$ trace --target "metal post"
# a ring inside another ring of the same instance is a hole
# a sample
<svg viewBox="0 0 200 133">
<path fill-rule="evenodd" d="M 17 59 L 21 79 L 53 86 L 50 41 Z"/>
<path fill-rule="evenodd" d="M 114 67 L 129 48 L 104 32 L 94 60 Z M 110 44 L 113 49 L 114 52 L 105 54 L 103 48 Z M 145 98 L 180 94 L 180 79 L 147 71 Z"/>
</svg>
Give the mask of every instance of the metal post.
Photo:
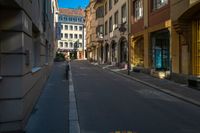
<svg viewBox="0 0 200 133">
<path fill-rule="evenodd" d="M 131 8 L 130 4 L 130 0 L 126 0 L 129 2 L 127 2 L 128 4 L 127 8 L 128 6 L 128 17 L 127 15 L 128 21 L 128 75 L 130 75 L 130 21 L 131 23 L 130 19 L 131 15 L 130 17 L 130 6 Z"/>
</svg>

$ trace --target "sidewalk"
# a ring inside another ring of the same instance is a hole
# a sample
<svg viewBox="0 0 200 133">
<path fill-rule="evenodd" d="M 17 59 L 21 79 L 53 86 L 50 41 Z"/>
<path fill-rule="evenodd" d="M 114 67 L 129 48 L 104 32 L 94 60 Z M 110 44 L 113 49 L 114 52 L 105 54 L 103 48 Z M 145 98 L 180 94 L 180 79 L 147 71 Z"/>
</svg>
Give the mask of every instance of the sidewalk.
<svg viewBox="0 0 200 133">
<path fill-rule="evenodd" d="M 155 78 L 149 75 L 143 73 L 131 72 L 130 71 L 130 75 L 127 75 L 128 71 L 124 69 L 120 69 L 116 67 L 109 65 L 97 65 L 103 69 L 108 70 L 115 73 L 119 74 L 130 79 L 134 80 L 151 87 L 168 94 L 174 96 L 187 102 L 191 103 L 195 105 L 200 106 L 200 91 L 192 88 L 187 87 L 187 85 L 175 83 L 175 82 L 165 79 L 161 79 Z M 93 64 L 96 65 L 98 64 Z"/>
<path fill-rule="evenodd" d="M 31 115 L 28 123 L 26 129 L 26 133 L 68 133 L 68 124 L 69 126 L 68 119 L 68 104 L 69 100 L 68 93 L 68 83 L 65 76 L 65 70 L 66 64 L 63 62 L 55 62 L 53 67 L 52 72 L 42 92 L 37 104 L 36 105 Z"/>
</svg>

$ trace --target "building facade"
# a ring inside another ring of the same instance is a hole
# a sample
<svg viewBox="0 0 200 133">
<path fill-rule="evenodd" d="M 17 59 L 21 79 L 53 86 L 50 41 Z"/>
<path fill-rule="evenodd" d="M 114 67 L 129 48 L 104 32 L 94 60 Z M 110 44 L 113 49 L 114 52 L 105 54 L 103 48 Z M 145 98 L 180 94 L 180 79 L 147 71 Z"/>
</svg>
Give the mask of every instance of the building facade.
<svg viewBox="0 0 200 133">
<path fill-rule="evenodd" d="M 104 63 L 108 63 L 114 65 L 116 65 L 120 67 L 127 67 L 128 59 L 128 0 L 104 0 L 104 45 L 103 43 L 104 51 Z"/>
<path fill-rule="evenodd" d="M 133 69 L 139 69 L 144 72 L 152 74 L 154 76 L 162 78 L 167 77 L 169 73 L 171 70 L 171 57 L 172 59 L 171 49 L 172 47 L 170 41 L 171 31 L 170 8 L 170 0 L 162 0 L 164 1 L 156 0 L 135 0 L 133 1 L 132 2 L 132 22 L 131 27 L 132 31 L 131 40 L 131 65 Z"/>
<path fill-rule="evenodd" d="M 63 52 L 66 56 L 67 58 L 74 59 L 85 59 L 85 52 L 86 48 L 85 43 L 85 30 L 84 19 L 85 15 L 84 14 L 84 10 L 80 9 L 73 9 L 61 8 L 60 10 L 59 8 L 58 24 L 60 27 L 61 31 L 60 35 L 60 39 L 58 41 L 58 52 Z"/>
<path fill-rule="evenodd" d="M 88 46 L 88 50 L 92 52 L 91 56 L 92 60 L 97 61 L 97 62 L 102 64 L 103 63 L 110 64 L 122 67 L 127 67 L 128 61 L 128 0 L 91 0 L 89 5 L 85 12 L 90 16 L 86 19 L 86 23 L 87 23 L 86 27 L 91 31 L 87 32 L 88 36 L 88 43 L 87 41 Z"/>
<path fill-rule="evenodd" d="M 87 58 L 92 61 L 97 61 L 97 51 L 95 37 L 96 39 L 96 30 L 95 19 L 96 21 L 95 16 L 96 12 L 94 8 L 94 7 L 96 0 L 90 0 L 90 2 L 88 6 L 87 6 L 85 11 L 86 17 L 85 16 L 86 32 L 86 40 L 87 54 Z"/>
<path fill-rule="evenodd" d="M 189 85 L 199 88 L 200 88 L 200 1 L 198 0 L 184 0 L 180 1 L 176 0 L 172 0 L 174 1 L 171 1 L 171 8 L 172 30 L 172 34 L 171 38 L 172 46 L 172 72 L 173 80 L 175 80 L 179 82 L 185 82 L 189 81 Z"/>
<path fill-rule="evenodd" d="M 21 1 L 15 0 L 10 1 L 2 0 L 0 2 L 0 133 L 9 132 L 22 132 L 24 128 L 32 110 L 48 77 L 53 62 L 54 54 L 55 39 L 54 34 L 55 27 L 54 26 L 54 15 L 57 9 L 57 0 L 51 0 L 53 1 L 45 0 L 36 1 L 22 0 Z"/>
</svg>

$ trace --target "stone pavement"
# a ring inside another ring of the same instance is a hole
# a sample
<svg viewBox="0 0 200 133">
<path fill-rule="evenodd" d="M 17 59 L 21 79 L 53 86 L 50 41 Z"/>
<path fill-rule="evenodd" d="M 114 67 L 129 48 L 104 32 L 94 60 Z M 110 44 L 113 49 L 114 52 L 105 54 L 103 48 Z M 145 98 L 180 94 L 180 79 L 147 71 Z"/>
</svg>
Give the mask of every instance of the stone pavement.
<svg viewBox="0 0 200 133">
<path fill-rule="evenodd" d="M 69 100 L 68 93 L 68 82 L 66 79 L 65 74 L 65 70 L 66 64 L 63 62 L 57 62 L 59 63 L 54 63 L 53 69 L 48 81 L 47 82 L 37 103 L 34 110 L 33 111 L 28 123 L 26 129 L 25 128 L 26 133 L 68 133 L 68 125 L 69 127 L 68 118 L 69 113 L 68 111 L 69 109 L 68 104 Z"/>
<path fill-rule="evenodd" d="M 139 72 L 140 73 L 134 72 L 130 72 L 130 75 L 127 75 L 128 71 L 124 69 L 120 69 L 111 65 L 99 65 L 96 63 L 91 63 L 102 68 L 103 69 L 108 70 L 115 73 L 119 74 L 123 76 L 139 82 L 151 87 L 168 94 L 174 96 L 187 102 L 191 103 L 195 105 L 200 106 L 200 90 L 192 89 L 194 88 L 189 88 L 186 84 L 182 84 L 176 83 L 172 81 L 165 79 L 160 79 L 150 76 L 150 75 Z"/>
</svg>

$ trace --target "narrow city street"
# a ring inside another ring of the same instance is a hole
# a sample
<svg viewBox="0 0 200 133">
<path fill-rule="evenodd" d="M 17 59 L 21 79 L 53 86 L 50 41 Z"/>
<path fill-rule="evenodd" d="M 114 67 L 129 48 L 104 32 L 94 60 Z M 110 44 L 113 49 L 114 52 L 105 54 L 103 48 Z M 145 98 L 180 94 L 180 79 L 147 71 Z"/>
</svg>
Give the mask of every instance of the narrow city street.
<svg viewBox="0 0 200 133">
<path fill-rule="evenodd" d="M 73 82 L 76 96 L 78 113 L 81 133 L 108 133 L 116 131 L 131 131 L 134 133 L 199 133 L 200 129 L 199 122 L 200 124 L 200 108 L 191 104 L 185 102 L 146 86 L 142 84 L 129 79 L 125 78 L 113 73 L 103 70 L 97 66 L 92 65 L 86 61 L 73 61 L 71 63 Z"/>
</svg>

